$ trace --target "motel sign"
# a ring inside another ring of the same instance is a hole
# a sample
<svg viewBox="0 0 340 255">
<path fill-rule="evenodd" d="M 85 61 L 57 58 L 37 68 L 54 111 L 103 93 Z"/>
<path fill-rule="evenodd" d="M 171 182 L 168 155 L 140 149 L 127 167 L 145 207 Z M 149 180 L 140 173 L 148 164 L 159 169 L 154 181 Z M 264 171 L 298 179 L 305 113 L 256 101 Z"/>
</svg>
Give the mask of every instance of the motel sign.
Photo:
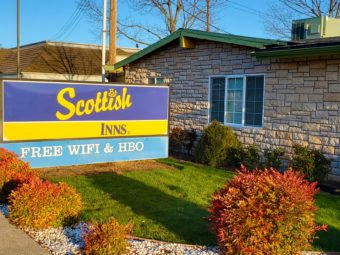
<svg viewBox="0 0 340 255">
<path fill-rule="evenodd" d="M 0 147 L 3 147 L 18 154 L 20 158 L 30 163 L 32 167 L 38 167 L 61 166 L 146 159 L 163 158 L 168 156 L 168 122 L 169 88 L 165 86 L 153 86 L 96 84 L 23 81 L 3 81 L 2 88 L 2 130 Z"/>
</svg>

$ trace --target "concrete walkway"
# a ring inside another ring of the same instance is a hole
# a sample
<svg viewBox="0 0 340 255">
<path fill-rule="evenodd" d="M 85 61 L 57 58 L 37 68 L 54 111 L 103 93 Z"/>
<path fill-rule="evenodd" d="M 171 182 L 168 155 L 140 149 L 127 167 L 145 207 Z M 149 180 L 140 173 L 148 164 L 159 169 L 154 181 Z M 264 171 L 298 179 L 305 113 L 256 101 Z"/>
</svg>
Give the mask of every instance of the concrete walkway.
<svg viewBox="0 0 340 255">
<path fill-rule="evenodd" d="M 0 211 L 0 255 L 50 255 L 50 253 L 37 244 L 37 243 L 21 230 L 17 228 L 13 225 L 9 223 L 2 213 Z"/>
</svg>

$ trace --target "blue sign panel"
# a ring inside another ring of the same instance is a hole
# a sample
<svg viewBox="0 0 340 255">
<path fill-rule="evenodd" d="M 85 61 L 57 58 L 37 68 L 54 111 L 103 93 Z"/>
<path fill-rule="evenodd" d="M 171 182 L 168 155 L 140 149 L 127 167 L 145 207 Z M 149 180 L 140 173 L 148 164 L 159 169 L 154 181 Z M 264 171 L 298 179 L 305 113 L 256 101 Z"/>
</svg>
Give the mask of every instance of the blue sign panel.
<svg viewBox="0 0 340 255">
<path fill-rule="evenodd" d="M 99 84 L 85 84 L 53 82 L 11 81 L 3 81 L 3 141 L 26 141 L 95 138 L 131 137 L 159 136 L 168 134 L 168 109 L 169 87 L 165 86 L 150 86 Z"/>
<path fill-rule="evenodd" d="M 8 150 L 14 152 L 25 162 L 29 162 L 32 168 L 36 168 L 58 166 L 63 166 L 111 162 L 164 158 L 168 157 L 168 137 L 149 137 L 127 138 L 104 139 L 71 140 L 55 141 L 26 142 L 16 143 L 0 143 L 0 147 L 6 148 Z"/>
</svg>

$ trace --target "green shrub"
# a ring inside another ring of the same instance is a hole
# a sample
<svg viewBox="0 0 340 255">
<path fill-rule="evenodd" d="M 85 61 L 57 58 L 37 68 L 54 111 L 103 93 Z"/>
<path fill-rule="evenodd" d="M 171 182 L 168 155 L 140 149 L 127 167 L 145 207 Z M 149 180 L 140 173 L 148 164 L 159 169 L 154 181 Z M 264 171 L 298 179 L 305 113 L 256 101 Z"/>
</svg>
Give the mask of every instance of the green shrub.
<svg viewBox="0 0 340 255">
<path fill-rule="evenodd" d="M 84 230 L 83 235 L 83 239 L 85 243 L 84 252 L 85 255 L 122 255 L 128 253 L 128 242 L 126 237 L 131 231 L 131 225 L 124 226 L 119 224 L 113 217 L 106 224 L 97 223 L 91 226 L 88 230 Z"/>
<path fill-rule="evenodd" d="M 325 177 L 330 171 L 331 161 L 324 156 L 319 150 L 314 149 L 310 149 L 306 147 L 299 145 L 293 145 L 293 155 L 292 168 L 298 171 L 305 176 L 306 179 L 310 181 L 322 181 Z"/>
<path fill-rule="evenodd" d="M 208 127 L 203 130 L 203 133 L 199 141 L 195 151 L 195 157 L 196 161 L 215 167 L 223 165 L 226 159 L 226 155 L 228 148 L 234 147 L 238 147 L 241 145 L 232 129 L 221 124 L 217 121 L 213 121 Z"/>
<path fill-rule="evenodd" d="M 227 148 L 226 152 L 225 161 L 225 166 L 235 168 L 239 168 L 244 160 L 246 152 L 243 146 L 239 146 L 237 147 L 231 147 Z"/>
<path fill-rule="evenodd" d="M 71 187 L 64 183 L 53 184 L 48 181 L 44 181 L 35 177 L 30 182 L 22 184 L 19 188 L 11 193 L 9 197 L 10 204 L 9 209 L 9 217 L 10 221 L 17 225 L 38 228 L 56 227 L 68 225 L 74 223 L 79 216 L 82 208 L 82 201 L 80 195 Z"/>
<path fill-rule="evenodd" d="M 270 150 L 266 149 L 264 152 L 264 167 L 268 169 L 272 167 L 273 168 L 278 169 L 281 167 L 282 163 L 282 158 L 284 155 L 284 149 L 282 148 L 276 148 L 272 150 Z"/>
<path fill-rule="evenodd" d="M 254 144 L 249 146 L 245 149 L 245 156 L 242 163 L 246 168 L 251 169 L 251 170 L 259 167 L 260 160 L 260 156 L 258 147 Z"/>
<path fill-rule="evenodd" d="M 234 167 L 238 168 L 242 165 L 246 166 L 246 168 L 250 169 L 254 169 L 258 167 L 259 167 L 260 161 L 260 157 L 259 150 L 256 145 L 251 145 L 247 147 L 245 147 L 241 146 L 228 148 L 226 154 L 226 165 L 230 167 Z"/>
<path fill-rule="evenodd" d="M 301 251 L 311 249 L 310 245 L 314 238 L 316 231 L 321 230 L 325 230 L 327 226 L 316 226 L 314 219 L 316 210 L 314 197 L 317 192 L 316 183 L 308 183 L 299 172 L 295 172 L 290 169 L 283 174 L 273 169 L 248 171 L 243 168 L 233 180 L 229 180 L 221 190 L 214 193 L 213 199 L 209 211 L 211 215 L 209 219 L 211 223 L 212 230 L 216 233 L 219 244 L 224 254 L 274 254 L 278 255 L 297 254 Z"/>
<path fill-rule="evenodd" d="M 19 159 L 17 155 L 4 149 L 5 148 L 0 148 L 0 203 L 7 203 L 9 194 L 14 190 L 21 184 L 26 182 L 30 179 L 39 176 L 39 172 L 31 169 L 28 163 L 26 163 Z"/>
</svg>

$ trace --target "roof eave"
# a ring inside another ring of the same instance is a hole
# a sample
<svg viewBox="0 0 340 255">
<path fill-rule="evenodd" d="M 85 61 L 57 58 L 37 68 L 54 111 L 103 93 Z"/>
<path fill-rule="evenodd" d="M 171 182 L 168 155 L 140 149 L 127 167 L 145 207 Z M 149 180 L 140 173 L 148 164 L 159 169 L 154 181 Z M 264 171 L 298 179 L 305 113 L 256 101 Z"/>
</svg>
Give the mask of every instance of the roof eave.
<svg viewBox="0 0 340 255">
<path fill-rule="evenodd" d="M 104 67 L 106 71 L 111 72 L 143 57 L 173 41 L 179 38 L 179 43 L 181 42 L 183 37 L 187 37 L 196 39 L 207 40 L 224 43 L 228 43 L 238 45 L 259 49 L 271 44 L 282 45 L 286 45 L 286 42 L 273 40 L 269 39 L 253 38 L 240 36 L 234 36 L 232 35 L 228 37 L 221 35 L 223 34 L 213 33 L 207 34 L 207 32 L 195 30 L 184 29 L 180 29 L 175 32 L 161 40 L 134 54 L 127 58 L 119 62 L 114 65 L 107 65 Z"/>
<path fill-rule="evenodd" d="M 227 43 L 255 48 L 262 48 L 266 45 L 275 44 L 282 44 L 287 45 L 283 42 L 268 39 L 253 38 L 241 36 L 235 36 L 235 38 L 232 38 L 232 36 L 228 37 L 219 36 L 211 35 L 207 35 L 203 33 L 201 33 L 197 31 L 188 31 L 184 30 L 181 32 L 181 36 L 185 36 L 197 39 L 207 40 L 211 40 L 216 42 Z"/>
<path fill-rule="evenodd" d="M 134 54 L 122 60 L 114 65 L 106 65 L 105 68 L 106 71 L 112 71 L 122 67 L 146 55 L 152 52 L 153 51 L 158 49 L 175 40 L 180 37 L 180 32 L 179 30 L 161 40 Z"/>
</svg>

